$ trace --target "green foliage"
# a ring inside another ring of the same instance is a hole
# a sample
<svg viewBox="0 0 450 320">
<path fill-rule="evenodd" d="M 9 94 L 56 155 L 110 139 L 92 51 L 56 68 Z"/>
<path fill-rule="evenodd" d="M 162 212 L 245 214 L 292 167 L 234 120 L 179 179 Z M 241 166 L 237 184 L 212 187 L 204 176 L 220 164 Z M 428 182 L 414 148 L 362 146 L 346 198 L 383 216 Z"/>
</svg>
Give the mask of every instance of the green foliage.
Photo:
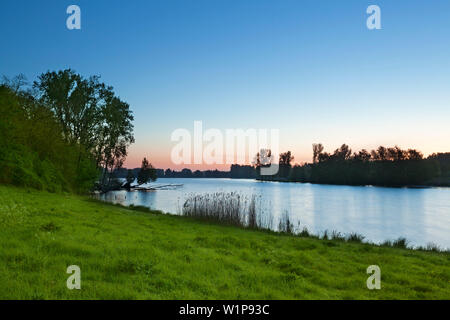
<svg viewBox="0 0 450 320">
<path fill-rule="evenodd" d="M 0 113 L 4 116 L 0 117 L 0 129 L 2 133 L 0 137 L 0 183 L 11 184 L 56 192 L 61 191 L 72 191 L 83 192 L 91 187 L 96 176 L 95 163 L 87 157 L 79 164 L 79 171 L 76 167 L 77 159 L 80 148 L 65 142 L 62 136 L 60 127 L 52 112 L 41 105 L 31 96 L 22 92 L 15 92 L 6 86 L 0 86 Z"/>
<path fill-rule="evenodd" d="M 406 238 L 401 237 L 399 238 L 398 239 L 393 241 L 392 245 L 393 247 L 404 248 L 408 248 L 408 242 Z"/>
<path fill-rule="evenodd" d="M 0 186 L 0 281 L 0 299 L 450 299 L 450 253 L 417 251 L 334 240 L 323 240 L 265 232 L 220 225 L 179 216 L 153 214 L 147 210 L 141 212 L 90 200 L 84 197 L 26 190 L 12 187 Z M 367 266 L 378 264 L 382 271 L 382 290 L 367 290 Z M 80 266 L 82 274 L 81 290 L 67 290 L 67 267 L 74 264 Z"/>
<path fill-rule="evenodd" d="M 350 242 L 356 242 L 360 243 L 363 242 L 364 238 L 365 237 L 361 235 L 356 233 L 351 233 L 347 236 L 346 240 Z"/>
<path fill-rule="evenodd" d="M 101 182 L 102 187 L 107 189 L 112 182 L 112 173 L 114 169 L 121 168 L 127 155 L 127 147 L 134 142 L 133 129 L 133 116 L 128 104 L 116 96 L 112 88 L 99 81 L 100 76 L 93 76 L 85 78 L 70 69 L 54 72 L 48 72 L 41 75 L 32 87 L 37 91 L 39 102 L 53 113 L 62 129 L 62 135 L 67 144 L 80 146 L 78 154 L 77 167 L 84 158 L 95 158 L 96 166 L 103 168 Z M 91 174 L 89 170 L 81 174 Z"/>
<path fill-rule="evenodd" d="M 93 188 L 94 182 L 102 173 L 101 184 L 111 184 L 113 169 L 121 167 L 127 154 L 127 147 L 134 141 L 132 121 L 133 117 L 128 104 L 116 97 L 112 88 L 100 83 L 98 75 L 86 79 L 68 68 L 67 70 L 43 73 L 33 85 L 34 92 L 21 90 L 21 86 L 25 84 L 24 77 L 19 76 L 11 80 L 7 79 L 0 87 L 0 133 L 0 183 L 4 183 L 30 187 L 52 191 L 65 191 L 84 192 Z"/>
</svg>

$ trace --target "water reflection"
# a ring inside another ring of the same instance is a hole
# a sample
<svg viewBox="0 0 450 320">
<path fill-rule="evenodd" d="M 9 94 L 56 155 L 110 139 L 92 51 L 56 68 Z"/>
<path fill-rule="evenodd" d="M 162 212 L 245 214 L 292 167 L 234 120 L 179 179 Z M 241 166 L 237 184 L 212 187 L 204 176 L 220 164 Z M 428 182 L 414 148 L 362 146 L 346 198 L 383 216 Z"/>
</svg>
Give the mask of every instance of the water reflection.
<svg viewBox="0 0 450 320">
<path fill-rule="evenodd" d="M 140 205 L 170 213 L 180 214 L 184 201 L 189 194 L 220 192 L 239 192 L 245 196 L 257 195 L 259 199 L 259 210 L 270 212 L 274 218 L 274 226 L 278 226 L 278 218 L 284 211 L 288 211 L 296 227 L 299 221 L 301 227 L 306 227 L 315 233 L 334 230 L 344 233 L 356 232 L 365 236 L 367 240 L 377 242 L 405 237 L 414 245 L 424 245 L 431 242 L 450 249 L 450 188 L 403 189 L 372 187 L 361 187 L 263 182 L 250 180 L 212 179 L 159 179 L 155 185 L 176 184 L 183 184 L 182 187 L 172 190 L 160 190 L 149 192 L 136 192 L 118 191 L 99 196 L 104 200 L 127 205 Z"/>
</svg>

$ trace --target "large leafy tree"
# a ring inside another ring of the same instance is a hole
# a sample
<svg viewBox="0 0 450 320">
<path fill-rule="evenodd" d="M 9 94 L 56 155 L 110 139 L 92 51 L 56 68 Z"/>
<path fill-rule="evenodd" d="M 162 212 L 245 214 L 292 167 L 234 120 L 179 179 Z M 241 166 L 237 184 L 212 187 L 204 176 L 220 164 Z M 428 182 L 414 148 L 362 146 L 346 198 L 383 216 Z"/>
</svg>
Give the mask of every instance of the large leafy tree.
<svg viewBox="0 0 450 320">
<path fill-rule="evenodd" d="M 99 83 L 99 76 L 93 76 L 88 79 L 84 78 L 70 69 L 61 71 L 45 73 L 39 76 L 38 80 L 34 82 L 33 86 L 37 91 L 38 97 L 41 103 L 52 110 L 62 126 L 64 137 L 69 143 L 80 143 L 87 148 L 92 146 L 97 127 L 100 121 L 100 113 L 102 101 L 105 93 L 110 88 L 105 88 L 104 84 Z"/>
<path fill-rule="evenodd" d="M 122 167 L 124 161 L 127 155 L 127 149 L 130 144 L 134 142 L 133 129 L 133 117 L 129 109 L 129 105 L 116 97 L 110 92 L 105 99 L 105 103 L 101 108 L 101 116 L 102 122 L 99 127 L 96 137 L 95 149 L 94 151 L 97 164 L 103 168 L 103 181 L 104 183 L 108 172 L 110 178 L 113 170 Z"/>
<path fill-rule="evenodd" d="M 134 142 L 133 131 L 133 116 L 128 104 L 124 102 L 114 94 L 113 88 L 100 82 L 98 76 L 85 78 L 70 69 L 60 71 L 43 73 L 35 82 L 33 86 L 42 105 L 47 106 L 54 114 L 61 126 L 64 138 L 69 143 L 78 147 L 78 166 L 80 170 L 80 164 L 87 159 L 94 161 L 98 167 L 103 168 L 101 180 L 103 184 L 107 183 L 113 170 L 121 167 L 127 154 L 127 147 Z"/>
</svg>

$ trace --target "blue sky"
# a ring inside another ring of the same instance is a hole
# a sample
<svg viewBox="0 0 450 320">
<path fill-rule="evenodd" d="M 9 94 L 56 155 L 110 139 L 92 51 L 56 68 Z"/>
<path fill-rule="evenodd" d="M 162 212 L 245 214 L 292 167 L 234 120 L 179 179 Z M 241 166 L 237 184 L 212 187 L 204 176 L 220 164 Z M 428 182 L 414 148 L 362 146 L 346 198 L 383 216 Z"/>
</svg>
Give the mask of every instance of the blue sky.
<svg viewBox="0 0 450 320">
<path fill-rule="evenodd" d="M 0 12 L 1 47 L 0 54 L 0 73 L 8 76 L 23 73 L 32 81 L 42 72 L 70 67 L 84 75 L 100 74 L 104 82 L 113 86 L 122 99 L 129 102 L 135 115 L 135 145 L 130 149 L 129 166 L 137 166 L 144 155 L 149 156 L 158 167 L 170 167 L 171 132 L 178 128 L 193 129 L 193 120 L 202 120 L 205 128 L 277 128 L 281 130 L 282 150 L 292 150 L 298 162 L 311 160 L 311 143 L 322 142 L 329 151 L 345 142 L 355 149 L 398 144 L 403 148 L 414 147 L 429 153 L 435 151 L 450 151 L 450 40 L 450 2 L 446 0 L 420 1 L 374 1 L 352 0 L 340 1 L 260 0 L 108 1 L 100 0 L 78 1 L 52 1 L 4 0 Z M 66 27 L 66 8 L 73 3 L 81 7 L 82 29 L 70 31 Z M 371 4 L 380 5 L 382 30 L 367 30 L 366 25 L 366 8 Z"/>
</svg>

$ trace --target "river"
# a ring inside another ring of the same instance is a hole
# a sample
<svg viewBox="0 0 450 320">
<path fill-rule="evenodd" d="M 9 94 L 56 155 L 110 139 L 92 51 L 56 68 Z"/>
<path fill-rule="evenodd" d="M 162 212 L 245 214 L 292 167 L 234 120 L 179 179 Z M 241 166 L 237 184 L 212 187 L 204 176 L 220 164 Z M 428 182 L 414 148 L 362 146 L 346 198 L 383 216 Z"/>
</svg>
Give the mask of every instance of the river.
<svg viewBox="0 0 450 320">
<path fill-rule="evenodd" d="M 101 200 L 128 205 L 140 205 L 174 214 L 180 214 L 184 201 L 188 195 L 218 192 L 238 192 L 246 196 L 256 195 L 259 200 L 258 204 L 259 210 L 272 213 L 276 227 L 278 217 L 284 212 L 288 212 L 295 226 L 305 227 L 315 234 L 333 230 L 346 234 L 355 232 L 364 236 L 365 240 L 377 243 L 404 237 L 414 246 L 433 243 L 443 248 L 450 248 L 450 188 L 390 188 L 363 186 L 341 186 L 295 183 L 263 182 L 252 180 L 228 179 L 174 179 L 162 178 L 151 184 L 152 186 L 177 185 L 182 186 L 149 192 L 139 192 L 115 191 L 100 195 Z"/>
</svg>

